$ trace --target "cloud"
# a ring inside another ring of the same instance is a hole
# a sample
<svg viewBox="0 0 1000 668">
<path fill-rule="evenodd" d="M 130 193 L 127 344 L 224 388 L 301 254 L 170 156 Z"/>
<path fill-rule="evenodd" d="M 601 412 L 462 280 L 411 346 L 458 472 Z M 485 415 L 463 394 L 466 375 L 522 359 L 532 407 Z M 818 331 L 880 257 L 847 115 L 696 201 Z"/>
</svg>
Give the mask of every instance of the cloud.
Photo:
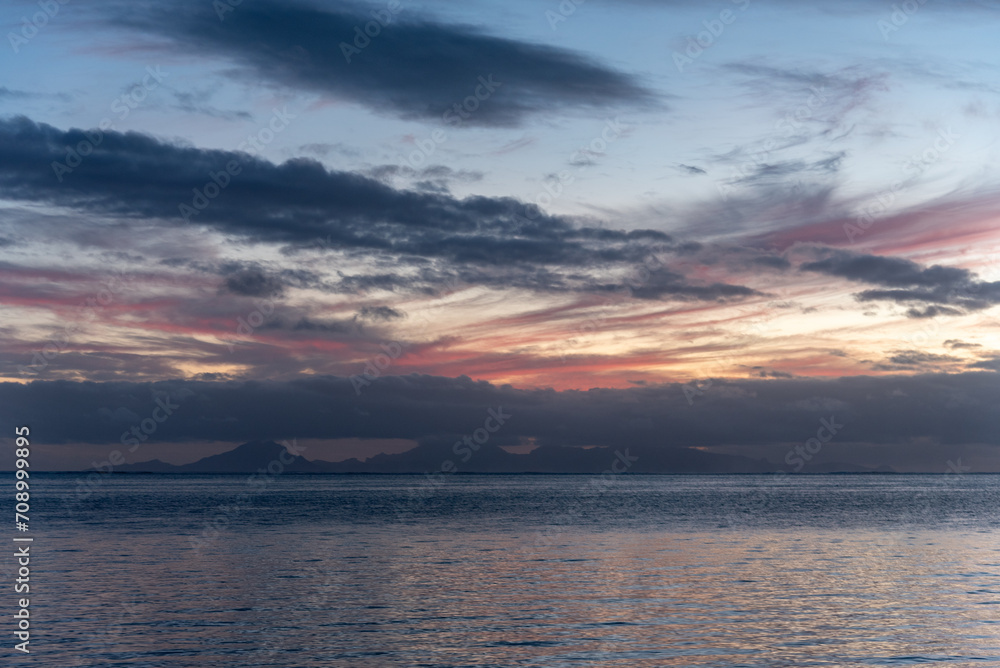
<svg viewBox="0 0 1000 668">
<path fill-rule="evenodd" d="M 946 316 L 955 316 L 964 315 L 965 313 L 958 309 L 942 306 L 936 306 L 932 305 L 921 308 L 917 307 L 908 308 L 906 312 L 909 317 L 914 318 L 932 318 L 943 315 Z M 900 299 L 900 295 L 896 292 L 887 297 L 880 296 L 880 291 L 867 291 L 861 295 L 863 300 L 870 300 L 886 298 L 896 300 Z M 911 301 L 911 296 L 902 297 L 902 301 Z"/>
<path fill-rule="evenodd" d="M 636 266 L 652 254 L 670 252 L 679 247 L 669 235 L 655 230 L 617 230 L 581 226 L 567 218 L 547 215 L 512 198 L 475 196 L 457 199 L 447 194 L 401 190 L 357 173 L 329 170 L 313 160 L 298 159 L 276 164 L 238 152 L 207 150 L 171 144 L 137 133 L 102 132 L 92 152 L 68 172 L 55 173 L 51 164 L 63 162 L 71 149 L 96 137 L 95 131 L 64 131 L 19 117 L 0 121 L 0 186 L 8 199 L 56 205 L 123 222 L 156 220 L 175 226 L 187 224 L 202 226 L 252 242 L 282 244 L 294 249 L 321 246 L 346 252 L 354 250 L 391 260 L 402 270 L 416 266 L 430 275 L 462 274 L 463 281 L 495 285 L 510 284 L 533 290 L 605 289 L 593 276 L 580 278 L 579 271 L 594 272 L 602 268 Z M 688 284 L 676 275 L 664 277 L 665 283 L 645 289 L 646 294 L 712 299 L 756 293 L 741 286 Z M 389 290 L 408 284 L 399 274 L 377 274 L 350 278 Z M 236 172 L 212 199 L 204 196 L 210 177 L 235 164 Z M 246 274 L 233 281 L 233 290 L 274 289 L 261 278 Z M 425 268 L 432 259 L 455 269 Z"/>
<path fill-rule="evenodd" d="M 723 301 L 761 295 L 758 291 L 747 287 L 720 283 L 705 285 L 692 285 L 681 275 L 667 270 L 652 271 L 648 279 L 632 285 L 630 295 L 640 299 L 658 299 L 666 297 L 688 300 Z M 598 292 L 620 292 L 623 287 L 621 283 L 593 284 L 588 290 Z"/>
<path fill-rule="evenodd" d="M 992 356 L 992 357 L 978 361 L 970 365 L 970 367 L 975 368 L 988 369 L 994 371 L 1000 371 L 1000 356 Z"/>
<path fill-rule="evenodd" d="M 307 317 L 303 317 L 290 325 L 279 319 L 263 326 L 268 329 L 286 329 L 298 332 L 304 331 L 313 333 L 318 332 L 326 332 L 336 334 L 341 334 L 348 333 L 353 334 L 357 332 L 357 329 L 352 322 L 330 321 L 319 321 L 311 319 Z"/>
<path fill-rule="evenodd" d="M 853 281 L 872 283 L 893 287 L 907 287 L 911 286 L 934 287 L 944 284 L 952 284 L 970 281 L 972 274 L 968 270 L 936 266 L 924 269 L 916 263 L 902 258 L 857 254 L 845 251 L 834 251 L 827 258 L 802 265 L 800 269 L 846 278 Z"/>
<path fill-rule="evenodd" d="M 240 119 L 245 120 L 250 120 L 254 117 L 248 112 L 244 111 L 226 110 L 215 107 L 209 103 L 214 93 L 212 89 L 188 92 L 178 91 L 170 91 L 177 103 L 172 108 L 188 113 L 205 115 L 209 117 L 230 120 Z"/>
<path fill-rule="evenodd" d="M 405 318 L 405 314 L 398 310 L 388 306 L 382 305 L 377 306 L 363 306 L 357 313 L 358 318 L 376 321 L 388 321 Z"/>
<path fill-rule="evenodd" d="M 910 317 L 927 318 L 942 315 L 958 315 L 987 308 L 1000 303 L 1000 282 L 983 282 L 972 272 L 966 269 L 936 265 L 925 267 L 906 259 L 853 253 L 839 250 L 830 252 L 824 259 L 802 264 L 799 269 L 892 288 L 866 290 L 854 296 L 860 301 L 890 301 L 911 306 L 907 312 Z"/>
<path fill-rule="evenodd" d="M 450 194 L 450 184 L 455 181 L 468 183 L 481 181 L 484 175 L 482 171 L 472 170 L 455 170 L 443 165 L 433 165 L 420 169 L 399 165 L 380 165 L 365 171 L 365 173 L 385 183 L 392 185 L 397 178 L 403 178 L 411 180 L 413 188 L 421 192 L 442 194 L 446 195 Z"/>
<path fill-rule="evenodd" d="M 8 88 L 4 86 L 0 86 L 0 100 L 6 99 L 13 100 L 35 99 L 40 98 L 44 99 L 49 98 L 67 102 L 72 99 L 70 95 L 66 93 L 56 93 L 54 94 L 34 92 Z"/>
<path fill-rule="evenodd" d="M 683 171 L 688 174 L 701 175 L 707 174 L 706 170 L 695 166 L 683 164 L 679 164 L 678 167 Z"/>
<path fill-rule="evenodd" d="M 32 97 L 36 95 L 26 91 L 14 90 L 0 86 L 0 99 L 6 98 L 9 99 L 22 99 Z"/>
<path fill-rule="evenodd" d="M 993 372 L 829 379 L 791 378 L 717 380 L 693 394 L 677 383 L 582 391 L 524 390 L 469 379 L 411 375 L 379 377 L 358 396 L 348 377 L 312 376 L 289 381 L 219 382 L 186 381 L 85 383 L 57 381 L 0 384 L 0 401 L 6 407 L 0 419 L 0 428 L 12 433 L 13 422 L 45 425 L 36 438 L 42 443 L 117 443 L 128 426 L 109 415 L 149 415 L 158 400 L 169 396 L 179 407 L 158 429 L 152 442 L 216 441 L 239 442 L 261 438 L 403 438 L 420 440 L 470 432 L 481 426 L 487 409 L 500 407 L 512 416 L 504 426 L 504 436 L 513 440 L 530 437 L 539 445 L 647 446 L 660 448 L 738 446 L 802 442 L 815 435 L 822 418 L 844 425 L 837 440 L 871 444 L 903 444 L 915 439 L 930 439 L 942 444 L 978 443 L 1000 445 L 1000 432 L 993 407 L 1000 403 L 1000 387 Z"/>
<path fill-rule="evenodd" d="M 898 351 L 887 359 L 891 364 L 904 367 L 920 367 L 945 363 L 962 362 L 961 358 L 949 355 L 930 353 L 914 350 L 906 350 L 902 351 Z"/>
<path fill-rule="evenodd" d="M 789 269 L 791 267 L 791 263 L 784 257 L 772 255 L 761 255 L 752 258 L 748 261 L 753 265 L 767 267 L 775 270 L 782 271 Z"/>
<path fill-rule="evenodd" d="M 814 161 L 798 160 L 779 161 L 757 164 L 745 167 L 742 173 L 724 183 L 730 186 L 744 185 L 779 184 L 786 181 L 789 177 L 812 172 L 823 174 L 833 174 L 839 170 L 846 153 L 842 151 Z"/>
<path fill-rule="evenodd" d="M 276 276 L 268 274 L 258 267 L 254 267 L 237 271 L 225 279 L 225 288 L 232 293 L 246 296 L 267 297 L 278 296 L 282 294 L 284 290 L 283 284 Z"/>
<path fill-rule="evenodd" d="M 297 149 L 301 152 L 310 153 L 322 157 L 327 157 L 332 153 L 353 158 L 358 158 L 362 157 L 362 152 L 356 148 L 342 142 L 314 142 L 301 145 Z"/>
<path fill-rule="evenodd" d="M 111 20 L 118 25 L 164 36 L 189 53 L 223 58 L 236 64 L 243 76 L 270 81 L 275 84 L 352 100 L 375 112 L 409 118 L 441 120 L 446 112 L 471 97 L 477 106 L 459 123 L 488 126 L 516 126 L 531 114 L 569 108 L 591 109 L 618 106 L 645 106 L 655 103 L 654 95 L 628 74 L 615 71 L 572 51 L 539 44 L 493 36 L 474 26 L 444 24 L 414 15 L 415 9 L 405 6 L 394 12 L 384 6 L 374 11 L 362 4 L 340 3 L 334 7 L 316 7 L 305 4 L 260 0 L 241 4 L 221 20 L 211 3 L 186 3 L 160 10 L 146 6 L 124 9 Z"/>
<path fill-rule="evenodd" d="M 312 271 L 299 268 L 275 268 L 270 265 L 266 266 L 256 262 L 228 261 L 220 264 L 197 262 L 181 262 L 190 268 L 201 271 L 206 271 L 224 276 L 223 289 L 227 292 L 238 295 L 256 297 L 279 297 L 284 295 L 286 288 L 313 289 L 328 289 L 320 275 Z"/>
<path fill-rule="evenodd" d="M 955 339 L 944 340 L 943 346 L 953 349 L 979 348 L 983 345 L 975 343 L 970 343 Z"/>
</svg>

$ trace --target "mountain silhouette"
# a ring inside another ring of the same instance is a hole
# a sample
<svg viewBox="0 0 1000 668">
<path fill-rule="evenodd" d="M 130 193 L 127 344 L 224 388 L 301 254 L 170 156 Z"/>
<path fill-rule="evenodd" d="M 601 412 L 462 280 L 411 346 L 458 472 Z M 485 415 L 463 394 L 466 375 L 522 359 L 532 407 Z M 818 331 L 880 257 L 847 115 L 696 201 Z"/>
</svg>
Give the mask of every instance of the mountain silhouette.
<svg viewBox="0 0 1000 668">
<path fill-rule="evenodd" d="M 261 469 L 267 469 L 270 463 L 276 461 L 280 462 L 284 472 L 307 473 L 318 473 L 335 472 L 330 469 L 331 463 L 322 461 L 312 462 L 301 456 L 293 457 L 287 453 L 284 446 L 276 442 L 259 440 L 245 443 L 230 451 L 206 457 L 195 462 L 182 465 L 172 465 L 156 460 L 120 466 L 115 470 L 124 472 L 177 473 L 254 473 Z"/>
<path fill-rule="evenodd" d="M 284 446 L 273 441 L 258 440 L 245 443 L 232 450 L 183 465 L 173 465 L 157 460 L 126 465 L 116 468 L 120 472 L 170 473 L 252 473 L 277 467 L 272 462 L 279 462 L 284 473 L 543 473 L 575 473 L 598 474 L 606 471 L 640 473 L 769 473 L 780 469 L 767 460 L 715 453 L 689 448 L 630 447 L 626 448 L 599 447 L 585 448 L 542 446 L 527 454 L 512 454 L 498 447 L 484 446 L 475 451 L 465 449 L 456 454 L 451 443 L 439 442 L 425 443 L 403 453 L 377 455 L 366 460 L 351 459 L 339 462 L 312 460 L 286 453 Z M 850 464 L 816 462 L 804 469 L 805 473 L 893 471 L 887 467 L 876 469 Z"/>
</svg>

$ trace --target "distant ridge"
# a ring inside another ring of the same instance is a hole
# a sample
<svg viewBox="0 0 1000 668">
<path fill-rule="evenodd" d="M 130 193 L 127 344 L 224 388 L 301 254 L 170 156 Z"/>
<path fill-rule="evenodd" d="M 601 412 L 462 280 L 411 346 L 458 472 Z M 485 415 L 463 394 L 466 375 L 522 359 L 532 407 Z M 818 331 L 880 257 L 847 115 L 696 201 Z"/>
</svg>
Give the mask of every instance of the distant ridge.
<svg viewBox="0 0 1000 668">
<path fill-rule="evenodd" d="M 282 445 L 273 441 L 258 440 L 245 443 L 232 450 L 183 465 L 174 465 L 155 460 L 120 466 L 115 472 L 136 473 L 253 473 L 266 468 L 271 461 L 281 461 L 284 473 L 433 473 L 451 467 L 451 471 L 466 473 L 599 473 L 607 471 L 641 473 L 770 473 L 780 469 L 767 460 L 713 453 L 687 448 L 591 448 L 541 447 L 525 455 L 511 454 L 497 447 L 482 447 L 477 453 L 469 450 L 457 454 L 448 446 L 425 444 L 399 454 L 381 454 L 364 461 L 353 459 L 335 463 L 321 460 L 308 460 L 301 456 L 291 457 Z M 895 472 L 889 467 L 871 468 L 845 463 L 816 463 L 806 467 L 801 473 Z"/>
<path fill-rule="evenodd" d="M 285 447 L 273 441 L 252 441 L 243 444 L 232 450 L 215 455 L 209 456 L 192 463 L 181 465 L 172 465 L 159 460 L 155 460 L 120 466 L 115 471 L 122 472 L 174 473 L 253 473 L 262 468 L 266 468 L 271 461 L 281 461 L 284 472 L 313 473 L 333 472 L 329 468 L 334 464 L 320 461 L 312 462 L 300 456 L 292 458 L 286 451 Z M 291 459 L 291 463 L 283 463 Z"/>
</svg>

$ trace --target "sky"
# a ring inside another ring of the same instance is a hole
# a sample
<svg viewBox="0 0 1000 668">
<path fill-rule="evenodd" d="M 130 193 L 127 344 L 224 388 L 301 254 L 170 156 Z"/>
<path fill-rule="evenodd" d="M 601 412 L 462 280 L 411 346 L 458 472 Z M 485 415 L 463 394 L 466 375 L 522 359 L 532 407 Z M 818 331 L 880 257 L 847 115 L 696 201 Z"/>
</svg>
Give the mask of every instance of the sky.
<svg viewBox="0 0 1000 668">
<path fill-rule="evenodd" d="M 502 400 L 521 409 L 493 442 L 521 452 L 542 446 L 606 446 L 634 442 L 782 460 L 788 448 L 812 438 L 822 418 L 846 425 L 818 456 L 901 470 L 1000 470 L 999 425 L 992 412 L 1000 367 L 1000 196 L 997 185 L 1000 77 L 995 66 L 996 2 L 842 2 L 635 0 L 624 2 L 302 2 L 201 0 L 194 2 L 0 3 L 0 390 L 3 428 L 34 420 L 41 464 L 53 468 L 81 468 L 124 448 L 127 433 L 169 396 L 183 404 L 124 457 L 184 463 L 255 438 L 303 438 L 315 457 L 333 460 L 395 452 L 472 431 Z"/>
</svg>

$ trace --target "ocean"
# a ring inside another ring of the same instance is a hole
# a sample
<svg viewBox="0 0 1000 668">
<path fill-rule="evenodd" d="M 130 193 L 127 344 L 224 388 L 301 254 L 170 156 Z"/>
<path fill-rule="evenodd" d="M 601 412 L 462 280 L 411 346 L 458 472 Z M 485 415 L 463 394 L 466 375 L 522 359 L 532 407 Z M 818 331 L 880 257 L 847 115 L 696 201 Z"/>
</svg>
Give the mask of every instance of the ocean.
<svg viewBox="0 0 1000 668">
<path fill-rule="evenodd" d="M 246 475 L 94 475 L 32 474 L 31 652 L 37 665 L 154 667 L 367 666 L 485 667 L 534 666 L 1000 666 L 1000 475 L 626 475 L 599 477 L 566 475 L 334 476 L 288 474 L 250 480 Z M 0 565 L 10 582 L 16 566 L 9 556 Z"/>
</svg>

